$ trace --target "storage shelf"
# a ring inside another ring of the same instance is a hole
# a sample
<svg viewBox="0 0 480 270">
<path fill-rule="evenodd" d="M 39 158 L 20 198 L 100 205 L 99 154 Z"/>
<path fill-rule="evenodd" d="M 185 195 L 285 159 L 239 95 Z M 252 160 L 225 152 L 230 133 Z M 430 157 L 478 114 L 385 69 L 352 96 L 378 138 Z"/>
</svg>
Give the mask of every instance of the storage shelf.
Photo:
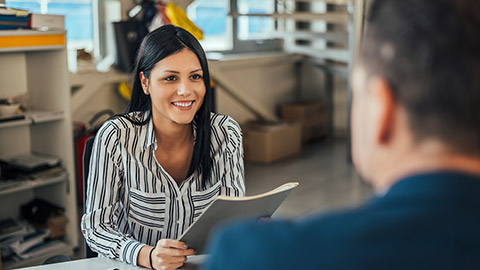
<svg viewBox="0 0 480 270">
<path fill-rule="evenodd" d="M 5 52 L 32 51 L 55 50 L 61 50 L 65 48 L 66 38 L 65 31 L 60 30 L 56 31 L 46 31 L 32 30 L 20 29 L 18 30 L 4 30 L 0 31 L 0 53 Z"/>
<path fill-rule="evenodd" d="M 66 245 L 59 246 L 47 254 L 18 262 L 2 261 L 3 269 L 7 269 L 38 265 L 43 263 L 47 258 L 59 254 L 72 254 L 73 248 L 78 246 L 79 239 L 75 176 L 75 169 L 72 134 L 70 102 L 70 88 L 67 61 L 66 30 L 49 30 L 45 31 L 23 29 L 19 30 L 0 30 L 0 78 L 3 84 L 2 93 L 2 98 L 8 98 L 26 94 L 29 105 L 22 115 L 14 117 L 1 117 L 0 128 L 0 155 L 3 159 L 24 153 L 39 153 L 58 158 L 61 162 L 64 171 L 36 173 L 30 176 L 32 180 L 27 177 L 17 180 L 0 181 L 0 216 L 8 217 L 14 219 L 20 219 L 20 206 L 37 198 L 44 199 L 65 209 L 65 215 L 68 221 L 64 238 Z"/>
<path fill-rule="evenodd" d="M 354 1 L 352 0 L 295 0 L 298 2 L 317 2 L 322 3 L 322 2 L 327 4 L 344 5 L 349 5 L 353 4 Z"/>
<path fill-rule="evenodd" d="M 0 123 L 0 129 L 13 127 L 30 125 L 46 123 L 56 121 L 63 120 L 65 115 L 61 112 L 34 112 L 30 113 L 28 112 L 26 113 L 25 114 L 25 119 L 12 120 L 3 122 Z"/>
<path fill-rule="evenodd" d="M 319 33 L 311 31 L 300 31 L 298 30 L 294 32 L 277 32 L 273 34 L 273 36 L 283 38 L 287 37 L 290 38 L 309 40 L 324 39 L 328 41 L 342 42 L 347 43 L 348 41 L 348 33 L 346 32 L 335 32 Z"/>
<path fill-rule="evenodd" d="M 27 119 L 20 119 L 18 120 L 14 120 L 3 122 L 0 123 L 0 129 L 3 128 L 15 127 L 20 126 L 24 126 L 29 125 L 31 124 L 31 120 Z"/>
<path fill-rule="evenodd" d="M 16 262 L 7 261 L 7 262 L 2 263 L 2 269 L 14 269 L 31 266 L 44 264 L 43 263 L 44 261 L 53 256 L 58 255 L 66 255 L 71 256 L 73 255 L 74 245 L 68 244 L 66 244 L 66 247 L 59 248 L 58 250 L 33 258 L 20 261 Z"/>
<path fill-rule="evenodd" d="M 291 46 L 288 50 L 289 52 L 294 53 L 309 55 L 320 59 L 326 59 L 340 62 L 344 63 L 348 63 L 351 57 L 350 58 L 350 53 L 348 50 L 344 49 L 326 49 L 322 50 L 310 48 L 311 47 L 301 46 Z"/>
<path fill-rule="evenodd" d="M 68 176 L 66 172 L 50 178 L 43 179 L 27 180 L 13 180 L 8 183 L 12 183 L 12 186 L 4 189 L 3 190 L 0 184 L 0 196 L 19 192 L 26 190 L 30 190 L 31 189 L 54 184 L 59 183 L 65 182 L 68 180 Z M 16 184 L 12 181 L 18 181 L 18 184 Z"/>
<path fill-rule="evenodd" d="M 268 17 L 278 19 L 293 19 L 297 21 L 308 22 L 322 20 L 320 21 L 325 21 L 331 23 L 344 24 L 348 24 L 349 16 L 348 12 L 332 12 L 324 13 L 298 12 L 283 14 L 276 13 L 270 14 L 257 14 L 253 13 L 243 14 L 231 14 L 235 17 L 245 16 L 250 17 Z"/>
</svg>

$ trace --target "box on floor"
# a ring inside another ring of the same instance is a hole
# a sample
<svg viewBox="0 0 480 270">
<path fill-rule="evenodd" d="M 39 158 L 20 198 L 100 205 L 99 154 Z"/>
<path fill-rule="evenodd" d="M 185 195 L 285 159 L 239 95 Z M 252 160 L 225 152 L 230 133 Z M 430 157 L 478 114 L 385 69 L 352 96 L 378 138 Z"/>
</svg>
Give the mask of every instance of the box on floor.
<svg viewBox="0 0 480 270">
<path fill-rule="evenodd" d="M 301 124 L 302 130 L 302 142 L 304 143 L 322 138 L 326 135 L 326 118 L 325 105 L 323 101 L 306 101 L 304 102 L 299 102 L 281 105 L 280 109 L 281 115 L 282 120 L 289 122 L 297 122 Z"/>
<path fill-rule="evenodd" d="M 297 123 L 277 122 L 250 122 L 242 126 L 245 155 L 245 161 L 254 162 L 268 163 L 300 153 L 301 149 L 301 125 Z"/>
</svg>

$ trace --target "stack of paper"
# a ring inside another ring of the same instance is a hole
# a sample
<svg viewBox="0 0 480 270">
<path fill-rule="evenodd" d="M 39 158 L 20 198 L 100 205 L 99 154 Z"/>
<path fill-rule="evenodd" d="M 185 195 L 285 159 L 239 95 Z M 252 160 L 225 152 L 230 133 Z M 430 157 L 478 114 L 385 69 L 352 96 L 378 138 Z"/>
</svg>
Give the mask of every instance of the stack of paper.
<svg viewBox="0 0 480 270">
<path fill-rule="evenodd" d="M 60 159 L 57 157 L 43 155 L 31 153 L 22 154 L 10 157 L 11 158 L 2 159 L 2 161 L 12 167 L 14 167 L 20 170 L 28 172 L 33 172 L 57 166 L 60 162 Z"/>
</svg>

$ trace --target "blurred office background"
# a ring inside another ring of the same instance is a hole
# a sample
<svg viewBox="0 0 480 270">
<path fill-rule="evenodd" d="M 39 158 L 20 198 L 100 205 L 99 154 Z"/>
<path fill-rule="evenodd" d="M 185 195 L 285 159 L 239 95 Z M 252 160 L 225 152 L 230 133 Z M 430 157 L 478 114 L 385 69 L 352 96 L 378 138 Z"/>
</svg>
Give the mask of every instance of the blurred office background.
<svg viewBox="0 0 480 270">
<path fill-rule="evenodd" d="M 110 114 L 122 112 L 127 104 L 130 78 L 128 71 L 135 45 L 141 35 L 135 32 L 149 6 L 172 3 L 185 11 L 189 19 L 204 32 L 201 43 L 206 50 L 215 91 L 215 112 L 231 116 L 241 124 L 244 135 L 246 181 L 247 195 L 258 194 L 272 189 L 286 182 L 297 181 L 301 184 L 277 211 L 274 218 L 301 218 L 312 214 L 337 208 L 354 206 L 372 194 L 372 189 L 359 178 L 351 162 L 349 141 L 349 107 L 351 100 L 349 72 L 354 64 L 364 25 L 365 10 L 368 4 L 366 0 L 177 0 L 166 1 L 112 0 L 4 0 L 5 7 L 27 10 L 31 13 L 64 15 L 64 27 L 66 31 L 66 59 L 64 77 L 68 83 L 67 96 L 62 102 L 70 104 L 64 108 L 70 129 L 71 141 L 68 162 L 72 163 L 68 171 L 68 188 L 69 195 L 55 201 L 67 214 L 68 252 L 78 258 L 83 257 L 83 240 L 79 227 L 79 221 L 83 211 L 82 178 L 81 174 L 83 143 Z M 49 189 L 37 191 L 25 187 L 11 196 L 11 191 L 0 187 L 0 201 L 15 201 L 15 209 L 26 203 L 9 197 L 27 193 L 26 198 L 33 199 L 37 193 L 48 199 Z M 38 264 L 41 259 L 3 263 L 5 269 Z M 0 60 L 17 55 L 17 50 L 0 50 Z M 16 134 L 12 125 L 0 122 L 0 130 Z M 14 95 L 1 86 L 0 99 L 7 100 Z M 8 157 L 8 146 L 0 144 L 1 158 Z M 19 218 L 21 214 L 10 214 L 2 208 L 1 217 Z M 33 54 L 27 51 L 23 57 L 28 60 Z M 8 80 L 4 74 L 2 81 Z"/>
</svg>

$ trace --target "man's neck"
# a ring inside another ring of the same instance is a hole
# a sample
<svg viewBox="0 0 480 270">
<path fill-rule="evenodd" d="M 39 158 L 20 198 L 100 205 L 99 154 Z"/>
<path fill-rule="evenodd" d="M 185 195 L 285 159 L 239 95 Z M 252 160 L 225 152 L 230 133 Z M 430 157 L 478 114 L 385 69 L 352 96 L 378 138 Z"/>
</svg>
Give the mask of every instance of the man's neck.
<svg viewBox="0 0 480 270">
<path fill-rule="evenodd" d="M 480 157 L 475 157 L 456 153 L 439 146 L 438 144 L 432 144 L 428 143 L 420 146 L 413 153 L 395 161 L 390 163 L 391 166 L 387 166 L 385 169 L 381 170 L 375 178 L 379 180 L 373 184 L 377 193 L 382 193 L 386 191 L 397 182 L 410 175 L 439 171 L 455 171 L 475 174 L 480 176 Z"/>
</svg>

